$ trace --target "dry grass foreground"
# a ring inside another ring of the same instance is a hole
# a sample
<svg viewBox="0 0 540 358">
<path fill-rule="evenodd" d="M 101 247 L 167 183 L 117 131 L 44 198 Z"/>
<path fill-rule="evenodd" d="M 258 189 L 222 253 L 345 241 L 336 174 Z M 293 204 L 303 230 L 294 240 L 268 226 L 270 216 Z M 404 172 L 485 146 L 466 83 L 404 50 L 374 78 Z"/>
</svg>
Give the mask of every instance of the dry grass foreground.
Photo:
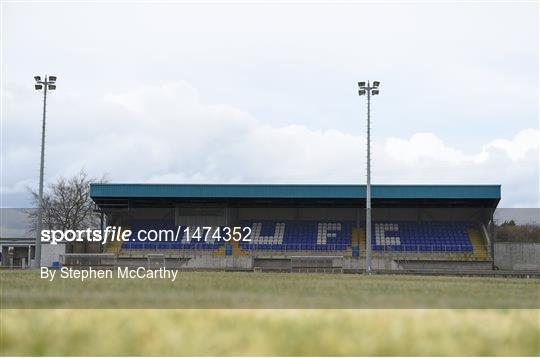
<svg viewBox="0 0 540 358">
<path fill-rule="evenodd" d="M 128 355 L 272 355 L 283 356 L 306 355 L 320 356 L 331 355 L 435 355 L 515 356 L 519 355 L 536 356 L 540 355 L 540 309 L 504 310 L 484 310 L 480 309 L 460 310 L 443 309 L 421 310 L 176 310 L 85 310 L 51 309 L 32 310 L 24 309 L 3 309 L 1 313 L 0 347 L 2 355 L 57 355 L 61 356 Z"/>
</svg>

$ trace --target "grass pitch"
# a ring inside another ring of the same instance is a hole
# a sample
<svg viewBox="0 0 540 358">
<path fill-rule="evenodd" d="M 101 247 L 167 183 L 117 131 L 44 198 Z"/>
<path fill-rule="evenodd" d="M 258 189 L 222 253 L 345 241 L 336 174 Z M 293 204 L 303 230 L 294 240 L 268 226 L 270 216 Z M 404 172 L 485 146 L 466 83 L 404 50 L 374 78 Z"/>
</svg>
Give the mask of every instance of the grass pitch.
<svg viewBox="0 0 540 358">
<path fill-rule="evenodd" d="M 281 308 L 479 308 L 540 308 L 540 279 L 462 277 L 447 277 L 392 275 L 325 274 L 258 273 L 246 272 L 180 272 L 176 281 L 141 279 L 92 279 L 84 282 L 74 279 L 56 279 L 52 282 L 39 278 L 39 271 L 0 271 L 2 282 L 0 296 L 3 308 Z"/>
<path fill-rule="evenodd" d="M 18 307 L 36 304 L 36 297 L 43 296 L 54 307 L 69 307 L 79 298 L 92 299 L 102 304 L 118 300 L 113 309 L 35 309 L 5 308 L 0 311 L 0 355 L 13 355 L 275 355 L 282 356 L 301 355 L 325 356 L 330 355 L 521 355 L 540 356 L 540 333 L 539 280 L 397 276 L 225 273 L 182 273 L 182 279 L 178 283 L 114 280 L 100 280 L 82 285 L 74 280 L 59 281 L 62 287 L 47 284 L 36 278 L 36 272 L 4 271 L 0 273 L 2 304 Z M 142 303 L 139 308 L 149 304 L 148 300 L 163 296 L 166 302 L 173 300 L 200 300 L 204 303 L 220 301 L 222 309 L 121 309 L 124 300 Z M 343 295 L 364 301 L 358 307 L 385 307 L 379 301 L 391 302 L 396 309 L 298 309 L 305 307 L 325 307 L 329 304 L 343 306 Z M 451 299 L 460 300 L 460 306 L 484 307 L 496 297 L 499 306 L 513 309 L 442 309 Z M 285 294 L 287 304 L 294 303 L 295 309 L 237 309 L 242 306 L 283 307 L 283 302 L 277 305 L 274 300 Z M 424 308 L 402 309 L 398 307 L 415 300 L 421 303 L 411 306 Z M 519 299 L 529 308 L 516 309 Z M 474 306 L 474 301 L 479 301 L 483 304 Z"/>
</svg>

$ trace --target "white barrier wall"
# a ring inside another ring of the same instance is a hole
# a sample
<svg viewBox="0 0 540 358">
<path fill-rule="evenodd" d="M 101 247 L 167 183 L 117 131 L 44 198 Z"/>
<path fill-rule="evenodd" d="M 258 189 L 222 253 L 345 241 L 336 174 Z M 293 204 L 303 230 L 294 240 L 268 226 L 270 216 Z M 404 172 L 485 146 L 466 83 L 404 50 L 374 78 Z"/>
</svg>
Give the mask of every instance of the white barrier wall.
<svg viewBox="0 0 540 358">
<path fill-rule="evenodd" d="M 60 254 L 65 254 L 65 244 L 54 244 L 56 245 L 48 244 L 41 244 L 41 265 L 44 266 L 49 267 L 53 266 L 53 262 L 58 262 Z"/>
<path fill-rule="evenodd" d="M 540 270 L 540 243 L 520 243 L 498 242 L 494 244 L 494 262 L 497 267 L 502 270 Z"/>
</svg>

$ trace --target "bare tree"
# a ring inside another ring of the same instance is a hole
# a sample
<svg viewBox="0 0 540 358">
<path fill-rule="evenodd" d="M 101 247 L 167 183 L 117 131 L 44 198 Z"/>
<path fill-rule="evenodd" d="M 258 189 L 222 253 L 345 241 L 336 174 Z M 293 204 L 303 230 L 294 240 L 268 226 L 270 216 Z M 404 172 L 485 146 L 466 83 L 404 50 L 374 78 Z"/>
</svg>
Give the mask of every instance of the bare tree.
<svg viewBox="0 0 540 358">
<path fill-rule="evenodd" d="M 540 225 L 536 224 L 528 224 L 520 225 L 516 224 L 514 220 L 504 221 L 501 225 L 496 227 L 496 240 L 500 242 L 523 242 L 540 243 Z"/>
<path fill-rule="evenodd" d="M 86 171 L 82 170 L 71 178 L 60 177 L 56 182 L 49 184 L 43 194 L 43 224 L 42 229 L 57 230 L 83 230 L 87 228 L 95 228 L 99 227 L 99 216 L 94 210 L 94 204 L 90 196 L 90 183 L 97 182 L 106 182 L 105 177 L 98 179 L 89 177 Z M 29 229 L 30 233 L 35 233 L 37 229 L 38 213 L 36 209 L 26 210 L 29 217 L 30 226 Z M 32 196 L 32 200 L 36 207 L 38 206 L 38 194 L 34 191 L 29 189 Z"/>
</svg>

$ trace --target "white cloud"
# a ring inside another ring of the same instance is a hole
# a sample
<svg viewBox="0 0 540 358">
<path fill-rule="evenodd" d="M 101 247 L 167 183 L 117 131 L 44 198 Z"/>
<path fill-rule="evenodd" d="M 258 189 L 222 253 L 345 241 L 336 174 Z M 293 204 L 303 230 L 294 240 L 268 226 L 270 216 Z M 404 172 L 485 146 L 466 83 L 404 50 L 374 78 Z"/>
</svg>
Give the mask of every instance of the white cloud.
<svg viewBox="0 0 540 358">
<path fill-rule="evenodd" d="M 433 133 L 416 133 L 408 139 L 394 138 L 387 139 L 384 146 L 385 159 L 391 162 L 406 163 L 409 165 L 416 163 L 420 164 L 427 161 L 447 162 L 455 165 L 471 159 L 466 156 L 459 150 L 446 146 L 444 142 Z"/>
<path fill-rule="evenodd" d="M 522 130 L 516 134 L 510 139 L 495 139 L 484 145 L 478 153 L 466 155 L 463 151 L 448 146 L 438 137 L 432 133 L 417 133 L 413 135 L 408 139 L 394 138 L 388 138 L 385 143 L 384 148 L 386 159 L 390 161 L 403 162 L 410 164 L 419 164 L 434 161 L 444 163 L 450 163 L 454 165 L 477 164 L 485 163 L 492 159 L 498 160 L 507 159 L 516 162 L 527 160 L 527 156 L 537 154 L 539 150 L 540 136 L 540 130 L 531 128 Z"/>
<path fill-rule="evenodd" d="M 4 11 L 2 99 L 2 204 L 15 205 L 27 203 L 26 184 L 35 184 L 39 168 L 41 94 L 33 89 L 32 76 L 53 72 L 59 76 L 58 89 L 49 96 L 45 177 L 49 180 L 86 169 L 96 176 L 106 173 L 112 180 L 147 182 L 365 182 L 365 141 L 362 135 L 364 101 L 356 96 L 355 80 L 378 79 L 382 84 L 382 95 L 374 101 L 373 181 L 390 183 L 503 183 L 504 205 L 537 205 L 538 198 L 538 93 L 538 4 L 512 4 L 490 3 L 474 6 L 452 3 L 325 2 L 203 3 L 184 2 L 164 4 L 97 4 L 91 7 L 39 4 L 9 4 Z M 43 27 L 41 18 L 56 19 Z"/>
<path fill-rule="evenodd" d="M 365 183 L 365 138 L 335 130 L 313 130 L 304 125 L 272 126 L 264 123 L 246 112 L 229 105 L 206 104 L 193 86 L 185 82 L 173 82 L 168 84 L 143 87 L 122 93 L 107 94 L 98 106 L 114 112 L 116 117 L 96 118 L 95 133 L 70 132 L 70 141 L 49 141 L 47 149 L 47 179 L 75 173 L 84 167 L 97 178 L 106 173 L 113 182 L 209 182 L 330 183 Z M 417 133 L 407 138 L 394 137 L 373 144 L 373 183 L 499 183 L 503 185 L 504 206 L 538 206 L 538 129 L 526 129 L 509 138 L 495 139 L 468 153 L 448 145 L 435 133 Z M 28 148 L 20 145 L 6 148 L 4 165 L 15 172 L 3 183 L 2 193 L 15 191 L 36 174 L 34 166 L 28 164 L 39 158 L 28 158 Z M 12 122 L 12 130 L 24 131 L 24 125 L 19 129 Z"/>
<path fill-rule="evenodd" d="M 495 150 L 501 150 L 506 156 L 514 161 L 524 160 L 529 153 L 538 153 L 540 140 L 540 131 L 536 129 L 528 129 L 522 131 L 515 135 L 513 139 L 509 140 L 505 139 L 497 139 L 489 143 L 484 147 L 483 152 L 484 155 Z"/>
<path fill-rule="evenodd" d="M 501 205 L 513 207 L 539 207 L 539 143 L 538 138 L 540 133 L 539 129 L 526 129 L 519 132 L 509 139 L 495 139 L 484 145 L 479 144 L 476 152 L 468 153 L 453 147 L 449 146 L 433 133 L 420 133 L 412 135 L 409 139 L 389 138 L 377 154 L 379 177 L 384 181 L 389 181 L 393 183 L 423 183 L 502 184 L 503 199 Z"/>
</svg>

